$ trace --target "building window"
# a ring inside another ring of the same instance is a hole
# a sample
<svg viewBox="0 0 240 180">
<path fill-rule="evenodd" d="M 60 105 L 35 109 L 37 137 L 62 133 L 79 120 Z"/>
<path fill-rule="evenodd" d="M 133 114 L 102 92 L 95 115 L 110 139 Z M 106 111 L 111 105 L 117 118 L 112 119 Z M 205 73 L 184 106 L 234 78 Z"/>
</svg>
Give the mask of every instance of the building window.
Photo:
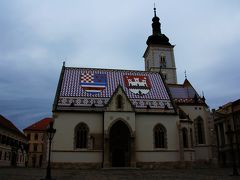
<svg viewBox="0 0 240 180">
<path fill-rule="evenodd" d="M 224 130 L 223 123 L 220 123 L 219 126 L 220 130 L 220 134 L 221 144 L 223 147 L 225 144 L 225 135 Z"/>
<path fill-rule="evenodd" d="M 0 143 L 5 144 L 6 142 L 6 136 L 4 134 L 2 137 L 2 142 Z"/>
<path fill-rule="evenodd" d="M 204 127 L 204 123 L 202 118 L 201 117 L 197 117 L 199 118 L 196 118 L 194 122 L 195 128 L 195 132 L 196 140 L 197 144 L 205 144 L 205 140 Z"/>
<path fill-rule="evenodd" d="M 27 139 L 30 140 L 30 134 L 27 134 Z"/>
<path fill-rule="evenodd" d="M 4 160 L 7 160 L 7 152 L 5 152 L 4 155 Z"/>
<path fill-rule="evenodd" d="M 160 67 L 162 68 L 166 68 L 166 56 L 163 54 L 161 54 L 160 59 Z"/>
<path fill-rule="evenodd" d="M 37 144 L 33 144 L 33 151 L 35 151 L 35 153 L 38 149 L 38 145 Z"/>
<path fill-rule="evenodd" d="M 10 138 L 8 137 L 6 137 L 6 145 L 10 145 Z"/>
<path fill-rule="evenodd" d="M 75 129 L 75 147 L 78 148 L 87 148 L 88 138 L 89 129 L 85 123 L 80 123 Z"/>
<path fill-rule="evenodd" d="M 0 151 L 0 161 L 2 158 L 2 151 Z"/>
<path fill-rule="evenodd" d="M 121 95 L 118 95 L 117 98 L 117 108 L 120 109 L 122 108 L 123 100 Z"/>
<path fill-rule="evenodd" d="M 167 134 L 166 134 L 167 132 L 164 126 L 160 124 L 159 124 L 155 126 L 154 131 L 154 140 L 155 148 L 167 148 Z"/>
<path fill-rule="evenodd" d="M 182 128 L 182 134 L 183 146 L 184 148 L 188 148 L 188 130 L 186 128 Z"/>
<path fill-rule="evenodd" d="M 35 133 L 34 138 L 36 140 L 38 140 L 38 135 L 39 134 Z"/>
</svg>

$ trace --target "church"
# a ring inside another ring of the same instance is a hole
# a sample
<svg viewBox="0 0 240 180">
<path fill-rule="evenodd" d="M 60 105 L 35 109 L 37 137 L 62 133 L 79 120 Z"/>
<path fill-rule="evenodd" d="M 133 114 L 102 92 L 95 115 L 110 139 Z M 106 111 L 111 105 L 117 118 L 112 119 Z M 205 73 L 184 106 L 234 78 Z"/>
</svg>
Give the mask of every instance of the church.
<svg viewBox="0 0 240 180">
<path fill-rule="evenodd" d="M 213 159 L 213 155 L 211 145 L 211 122 L 209 109 L 204 97 L 200 96 L 191 84 L 186 77 L 184 84 L 178 84 L 176 70 L 174 55 L 174 46 L 169 41 L 168 37 L 161 32 L 161 27 L 160 20 L 156 14 L 156 10 L 154 7 L 154 16 L 152 19 L 152 33 L 147 40 L 147 47 L 143 55 L 145 63 L 145 70 L 131 70 L 109 69 L 89 68 L 67 67 L 63 64 L 53 106 L 53 110 L 54 128 L 57 130 L 53 140 L 52 153 L 52 163 L 54 167 L 73 168 L 90 168 L 95 169 L 100 168 L 123 167 L 156 169 L 170 167 L 183 167 L 197 163 L 210 163 Z"/>
</svg>

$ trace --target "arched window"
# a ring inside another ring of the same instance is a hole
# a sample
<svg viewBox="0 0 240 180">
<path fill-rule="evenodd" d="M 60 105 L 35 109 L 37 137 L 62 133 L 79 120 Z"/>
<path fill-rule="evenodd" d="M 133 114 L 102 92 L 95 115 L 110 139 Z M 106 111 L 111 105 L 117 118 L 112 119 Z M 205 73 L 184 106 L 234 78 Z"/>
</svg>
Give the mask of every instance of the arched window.
<svg viewBox="0 0 240 180">
<path fill-rule="evenodd" d="M 183 142 L 183 146 L 184 148 L 188 148 L 188 130 L 186 128 L 182 128 L 182 134 Z"/>
<path fill-rule="evenodd" d="M 161 68 L 166 68 L 166 56 L 163 54 L 161 54 L 160 59 L 160 64 Z"/>
<path fill-rule="evenodd" d="M 120 109 L 122 108 L 123 100 L 122 101 L 122 97 L 123 96 L 119 95 L 117 97 L 117 108 Z"/>
<path fill-rule="evenodd" d="M 88 126 L 84 123 L 81 123 L 77 125 L 75 129 L 75 148 L 87 148 L 88 138 L 89 130 Z"/>
<path fill-rule="evenodd" d="M 205 140 L 204 127 L 204 123 L 202 118 L 201 117 L 197 117 L 199 118 L 196 118 L 194 122 L 195 128 L 196 143 L 199 144 L 205 144 Z"/>
<path fill-rule="evenodd" d="M 159 124 L 155 126 L 154 131 L 154 140 L 155 148 L 167 148 L 167 132 L 164 126 L 160 124 Z"/>
</svg>

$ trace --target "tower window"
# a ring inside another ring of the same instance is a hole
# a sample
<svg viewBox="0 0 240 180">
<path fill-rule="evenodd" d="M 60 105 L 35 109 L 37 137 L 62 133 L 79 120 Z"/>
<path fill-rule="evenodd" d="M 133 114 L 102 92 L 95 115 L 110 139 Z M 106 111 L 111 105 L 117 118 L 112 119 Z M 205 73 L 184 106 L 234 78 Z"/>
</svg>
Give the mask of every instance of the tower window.
<svg viewBox="0 0 240 180">
<path fill-rule="evenodd" d="M 160 57 L 160 64 L 161 68 L 166 68 L 166 56 L 162 54 Z"/>
</svg>

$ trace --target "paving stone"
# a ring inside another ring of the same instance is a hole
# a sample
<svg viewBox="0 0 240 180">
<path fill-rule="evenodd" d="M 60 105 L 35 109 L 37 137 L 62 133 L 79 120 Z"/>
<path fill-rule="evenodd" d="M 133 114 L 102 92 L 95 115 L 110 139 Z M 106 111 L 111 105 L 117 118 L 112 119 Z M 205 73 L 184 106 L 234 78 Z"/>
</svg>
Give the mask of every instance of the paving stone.
<svg viewBox="0 0 240 180">
<path fill-rule="evenodd" d="M 232 168 L 210 168 L 192 169 L 175 169 L 153 170 L 129 169 L 110 169 L 88 170 L 52 169 L 52 177 L 58 180 L 169 180 L 167 179 L 174 180 L 208 180 L 240 180 L 240 176 L 236 177 L 230 176 L 232 172 Z M 0 180 L 39 180 L 45 177 L 46 173 L 46 169 L 36 168 L 0 168 Z"/>
</svg>

